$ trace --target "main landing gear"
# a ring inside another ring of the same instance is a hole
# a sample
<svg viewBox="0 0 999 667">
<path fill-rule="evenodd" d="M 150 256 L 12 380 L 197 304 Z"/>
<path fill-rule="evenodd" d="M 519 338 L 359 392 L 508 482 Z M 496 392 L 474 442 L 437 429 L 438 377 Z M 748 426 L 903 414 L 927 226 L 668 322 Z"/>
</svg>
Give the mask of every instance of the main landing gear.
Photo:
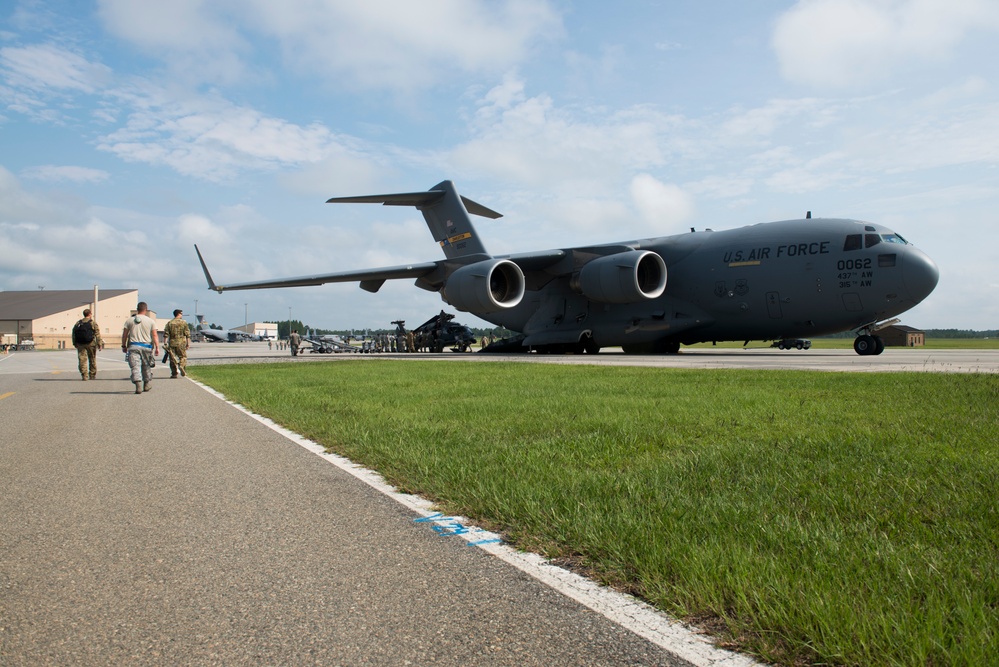
<svg viewBox="0 0 999 667">
<path fill-rule="evenodd" d="M 885 350 L 885 345 L 882 339 L 878 335 L 862 334 L 855 339 L 853 347 L 856 353 L 863 356 L 872 355 L 879 355 Z"/>
</svg>

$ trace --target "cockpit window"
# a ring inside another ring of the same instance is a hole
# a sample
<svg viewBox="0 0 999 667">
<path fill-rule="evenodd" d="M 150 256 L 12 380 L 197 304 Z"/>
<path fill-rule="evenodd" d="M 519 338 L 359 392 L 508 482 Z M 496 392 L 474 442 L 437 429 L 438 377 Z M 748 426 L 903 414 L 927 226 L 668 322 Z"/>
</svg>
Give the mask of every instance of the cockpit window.
<svg viewBox="0 0 999 667">
<path fill-rule="evenodd" d="M 880 243 L 881 241 L 881 236 L 878 234 L 865 234 L 865 247 L 870 248 Z"/>
<path fill-rule="evenodd" d="M 904 238 L 897 234 L 892 233 L 888 233 L 881 236 L 883 240 L 888 243 L 895 243 L 905 245 L 908 243 Z"/>
<path fill-rule="evenodd" d="M 862 234 L 851 234 L 846 237 L 843 250 L 846 251 L 857 250 L 862 248 Z"/>
</svg>

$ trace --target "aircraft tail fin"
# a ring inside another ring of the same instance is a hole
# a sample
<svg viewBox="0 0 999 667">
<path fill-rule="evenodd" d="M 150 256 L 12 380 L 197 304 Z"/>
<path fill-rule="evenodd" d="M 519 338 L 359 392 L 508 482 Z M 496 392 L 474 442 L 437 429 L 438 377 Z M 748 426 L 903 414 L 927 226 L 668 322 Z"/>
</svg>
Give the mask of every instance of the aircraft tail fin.
<svg viewBox="0 0 999 667">
<path fill-rule="evenodd" d="M 204 316 L 199 314 L 195 315 L 197 322 L 197 327 L 195 327 L 199 330 L 205 328 L 206 328 L 204 322 Z"/>
<path fill-rule="evenodd" d="M 413 206 L 421 211 L 432 234 L 440 245 L 447 259 L 457 259 L 477 255 L 489 256 L 471 221 L 469 213 L 489 218 L 500 218 L 500 214 L 458 194 L 453 183 L 447 179 L 425 192 L 330 198 L 326 203 L 378 203 L 395 206 Z"/>
</svg>

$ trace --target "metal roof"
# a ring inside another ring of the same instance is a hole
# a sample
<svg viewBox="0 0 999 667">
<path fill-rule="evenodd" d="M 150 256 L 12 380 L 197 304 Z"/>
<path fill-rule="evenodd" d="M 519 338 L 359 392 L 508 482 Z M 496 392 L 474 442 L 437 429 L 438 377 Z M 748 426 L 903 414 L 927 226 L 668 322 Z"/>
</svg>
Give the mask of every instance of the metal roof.
<svg viewBox="0 0 999 667">
<path fill-rule="evenodd" d="M 885 328 L 896 330 L 905 333 L 925 333 L 925 331 L 920 329 L 914 328 L 910 326 L 897 324 Z"/>
<path fill-rule="evenodd" d="M 93 303 L 94 290 L 48 290 L 26 291 L 0 291 L 0 320 L 33 320 L 70 310 L 86 308 Z M 101 301 L 130 293 L 137 293 L 138 289 L 101 289 L 97 295 Z"/>
</svg>

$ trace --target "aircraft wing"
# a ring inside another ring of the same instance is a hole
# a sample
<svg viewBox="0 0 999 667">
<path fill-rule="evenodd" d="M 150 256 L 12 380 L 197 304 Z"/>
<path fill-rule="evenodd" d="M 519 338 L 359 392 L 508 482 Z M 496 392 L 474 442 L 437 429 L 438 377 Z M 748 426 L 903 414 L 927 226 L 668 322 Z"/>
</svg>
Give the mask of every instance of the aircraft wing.
<svg viewBox="0 0 999 667">
<path fill-rule="evenodd" d="M 517 264 L 525 272 L 544 270 L 555 264 L 566 257 L 568 253 L 564 250 L 549 250 L 536 252 L 520 253 L 504 257 Z"/>
<path fill-rule="evenodd" d="M 199 249 L 195 245 L 209 288 L 220 293 L 224 291 L 311 286 L 329 283 L 358 282 L 361 288 L 371 292 L 377 292 L 386 280 L 414 278 L 420 288 L 437 290 L 456 264 L 447 260 L 378 268 L 357 270 L 221 285 L 214 282 Z M 626 246 L 606 246 L 602 247 L 563 250 L 559 249 L 522 253 L 496 257 L 510 260 L 520 266 L 533 290 L 562 274 L 577 270 L 581 262 L 596 255 L 611 254 L 631 249 Z M 388 196 L 344 198 L 354 200 L 370 199 L 384 203 Z M 398 197 L 415 197 L 419 192 L 412 195 L 398 195 Z M 488 259 L 487 254 L 475 259 Z M 467 257 L 466 262 L 474 261 L 472 257 Z"/>
<path fill-rule="evenodd" d="M 436 270 L 441 262 L 432 262 L 371 269 L 366 269 L 268 280 L 221 285 L 214 283 L 199 249 L 194 245 L 210 289 L 220 293 L 224 291 L 310 286 L 340 282 L 359 282 L 361 287 L 367 291 L 376 292 L 386 280 L 424 277 Z"/>
<path fill-rule="evenodd" d="M 579 247 L 530 252 L 510 255 L 503 257 L 517 264 L 526 273 L 533 271 L 541 271 L 557 274 L 578 271 L 581 266 L 593 258 L 631 251 L 635 249 L 636 245 L 620 244 L 609 244 L 599 246 Z"/>
</svg>

